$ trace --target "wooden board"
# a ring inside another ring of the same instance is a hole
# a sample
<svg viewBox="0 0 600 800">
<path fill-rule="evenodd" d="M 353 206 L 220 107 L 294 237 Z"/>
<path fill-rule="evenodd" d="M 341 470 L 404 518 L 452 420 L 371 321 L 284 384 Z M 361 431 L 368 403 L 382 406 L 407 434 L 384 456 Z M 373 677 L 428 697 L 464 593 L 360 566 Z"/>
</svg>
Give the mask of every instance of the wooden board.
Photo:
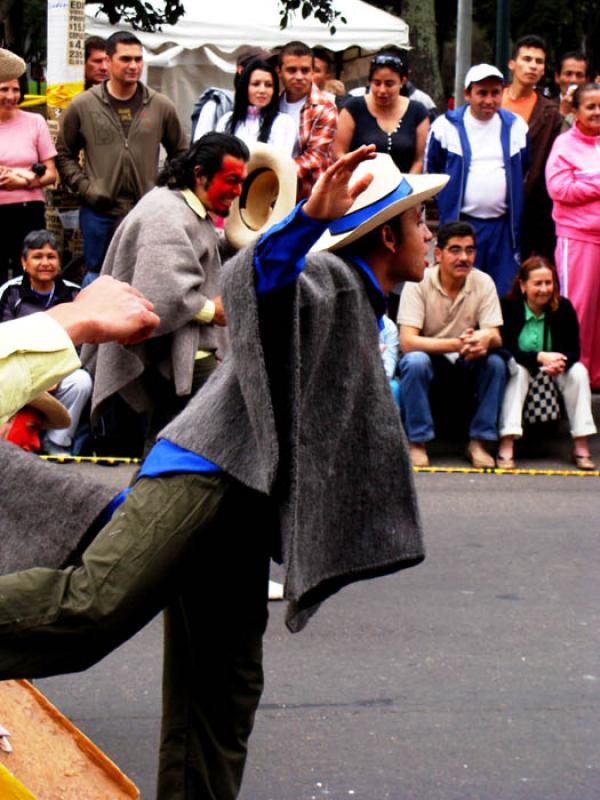
<svg viewBox="0 0 600 800">
<path fill-rule="evenodd" d="M 36 689 L 26 681 L 0 681 L 0 722 L 11 732 L 10 741 L 14 751 L 10 754 L 0 751 L 0 799 L 5 800 L 85 800 L 136 800 L 140 795 L 137 788 L 99 748 L 70 722 Z"/>
</svg>

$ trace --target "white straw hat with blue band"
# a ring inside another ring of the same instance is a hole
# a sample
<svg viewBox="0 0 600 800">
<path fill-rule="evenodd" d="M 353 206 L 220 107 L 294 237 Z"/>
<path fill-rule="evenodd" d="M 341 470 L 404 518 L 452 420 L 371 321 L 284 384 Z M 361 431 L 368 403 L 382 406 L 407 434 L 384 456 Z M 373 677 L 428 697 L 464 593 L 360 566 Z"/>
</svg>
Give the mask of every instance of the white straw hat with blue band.
<svg viewBox="0 0 600 800">
<path fill-rule="evenodd" d="M 360 163 L 353 174 L 353 178 L 357 179 L 368 173 L 373 174 L 373 180 L 367 189 L 359 196 L 346 214 L 331 224 L 328 229 L 313 247 L 311 251 L 335 250 L 352 243 L 387 221 L 432 197 L 445 186 L 449 179 L 448 175 L 432 174 L 420 175 L 402 174 L 388 154 L 377 154 L 374 159 Z"/>
</svg>

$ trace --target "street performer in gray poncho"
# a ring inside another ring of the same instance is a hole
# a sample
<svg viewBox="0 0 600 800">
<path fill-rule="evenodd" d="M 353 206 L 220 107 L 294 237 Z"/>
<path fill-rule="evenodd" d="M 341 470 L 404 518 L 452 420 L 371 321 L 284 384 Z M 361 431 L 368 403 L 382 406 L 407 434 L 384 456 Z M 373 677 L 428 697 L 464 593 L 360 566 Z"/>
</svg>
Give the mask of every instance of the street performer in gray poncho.
<svg viewBox="0 0 600 800">
<path fill-rule="evenodd" d="M 421 563 L 424 554 L 418 510 L 404 436 L 379 353 L 378 340 L 386 293 L 400 280 L 421 280 L 424 268 L 424 244 L 418 221 L 418 205 L 445 185 L 445 176 L 400 175 L 387 155 L 374 156 L 372 146 L 345 155 L 322 176 L 309 199 L 225 266 L 222 293 L 231 339 L 231 353 L 180 415 L 162 431 L 128 495 L 82 556 L 82 564 L 62 570 L 35 569 L 0 577 L 0 679 L 37 676 L 86 669 L 136 632 L 163 607 L 166 611 L 163 717 L 158 797 L 162 800 L 233 799 L 239 792 L 248 739 L 262 688 L 262 636 L 265 630 L 269 555 L 284 563 L 288 628 L 300 631 L 321 601 L 350 582 L 386 574 Z M 228 596 L 218 595 L 219 575 L 228 570 Z"/>
</svg>

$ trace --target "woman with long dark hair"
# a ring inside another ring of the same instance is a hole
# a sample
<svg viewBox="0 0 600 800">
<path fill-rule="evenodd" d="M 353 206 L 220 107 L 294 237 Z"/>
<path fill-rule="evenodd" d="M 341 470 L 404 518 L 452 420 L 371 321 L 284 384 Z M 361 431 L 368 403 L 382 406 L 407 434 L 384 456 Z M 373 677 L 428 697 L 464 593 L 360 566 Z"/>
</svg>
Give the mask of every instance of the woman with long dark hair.
<svg viewBox="0 0 600 800">
<path fill-rule="evenodd" d="M 250 62 L 240 77 L 235 96 L 233 111 L 226 113 L 218 121 L 216 130 L 237 136 L 249 145 L 257 141 L 271 145 L 278 150 L 291 156 L 296 142 L 297 132 L 295 122 L 290 116 L 279 111 L 279 81 L 275 68 L 267 61 L 257 59 Z"/>
</svg>

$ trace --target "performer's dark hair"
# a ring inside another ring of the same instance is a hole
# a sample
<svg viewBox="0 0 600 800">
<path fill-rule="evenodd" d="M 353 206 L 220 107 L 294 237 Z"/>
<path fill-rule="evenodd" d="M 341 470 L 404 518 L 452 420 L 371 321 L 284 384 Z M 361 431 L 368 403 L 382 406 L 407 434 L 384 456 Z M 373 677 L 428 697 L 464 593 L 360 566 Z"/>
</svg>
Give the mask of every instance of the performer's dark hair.
<svg viewBox="0 0 600 800">
<path fill-rule="evenodd" d="M 466 237 L 471 237 L 476 245 L 476 232 L 473 226 L 469 223 L 465 221 L 451 221 L 440 226 L 437 232 L 437 240 L 436 244 L 439 249 L 443 249 L 447 245 L 450 238 L 457 237 L 463 238 Z"/>
<path fill-rule="evenodd" d="M 22 257 L 26 259 L 30 251 L 40 249 L 47 245 L 48 245 L 58 253 L 58 246 L 57 241 L 54 235 L 45 229 L 30 231 L 24 238 L 21 253 Z"/>
<path fill-rule="evenodd" d="M 86 61 L 90 56 L 93 51 L 106 51 L 106 40 L 99 36 L 91 36 L 86 38 L 84 48 L 84 57 Z"/>
<path fill-rule="evenodd" d="M 159 175 L 157 181 L 157 186 L 167 186 L 171 189 L 193 188 L 195 184 L 195 167 L 200 166 L 202 173 L 210 183 L 215 173 L 221 169 L 224 156 L 229 155 L 247 162 L 250 156 L 248 148 L 242 140 L 229 134 L 212 132 L 204 135 L 191 146 L 186 152 L 167 161 Z"/>
<path fill-rule="evenodd" d="M 137 45 L 142 46 L 142 42 L 132 33 L 128 31 L 117 31 L 106 39 L 106 53 L 110 58 L 116 51 L 119 43 L 126 45 Z"/>
<path fill-rule="evenodd" d="M 259 59 L 254 59 L 246 67 L 240 76 L 235 95 L 233 112 L 226 126 L 226 131 L 233 135 L 237 126 L 246 119 L 250 103 L 248 93 L 252 73 L 257 70 L 261 70 L 270 74 L 273 81 L 273 95 L 268 105 L 260 111 L 260 124 L 258 141 L 267 143 L 273 123 L 279 111 L 279 82 L 277 73 L 273 65 L 266 61 Z"/>
</svg>

